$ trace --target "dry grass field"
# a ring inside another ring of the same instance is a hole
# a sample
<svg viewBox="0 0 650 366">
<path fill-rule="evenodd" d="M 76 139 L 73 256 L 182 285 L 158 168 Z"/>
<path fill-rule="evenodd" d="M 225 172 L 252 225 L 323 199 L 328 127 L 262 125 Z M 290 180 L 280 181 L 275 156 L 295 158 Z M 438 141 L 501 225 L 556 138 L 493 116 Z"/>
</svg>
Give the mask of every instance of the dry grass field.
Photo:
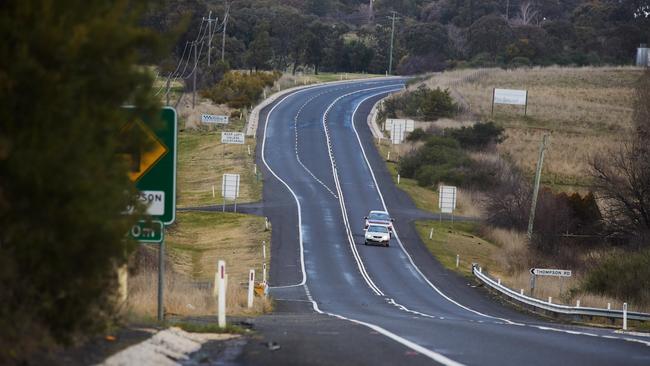
<svg viewBox="0 0 650 366">
<path fill-rule="evenodd" d="M 215 128 L 209 129 L 204 127 L 200 129 L 187 129 L 179 133 L 179 140 L 177 186 L 177 206 L 182 207 L 223 204 L 221 194 L 223 173 L 240 174 L 240 196 L 237 201 L 239 203 L 260 201 L 262 184 L 254 172 L 254 166 L 255 140 L 251 137 L 246 137 L 246 145 L 221 144 L 221 130 Z M 240 131 L 227 126 L 224 131 Z M 251 155 L 247 155 L 250 148 Z M 215 195 L 213 196 L 213 186 Z"/>
<path fill-rule="evenodd" d="M 543 134 L 549 132 L 551 136 L 543 173 L 543 181 L 554 186 L 559 190 L 578 188 L 588 184 L 588 161 L 595 153 L 616 147 L 630 133 L 634 84 L 643 71 L 639 68 L 623 67 L 594 67 L 574 68 L 549 67 L 511 70 L 491 69 L 453 71 L 434 76 L 425 82 L 427 86 L 449 88 L 455 96 L 467 105 L 471 113 L 460 118 L 478 120 L 492 120 L 506 128 L 508 139 L 499 146 L 499 152 L 532 176 L 536 164 L 539 147 Z M 529 91 L 529 105 L 526 117 L 522 107 L 497 105 L 491 115 L 492 88 L 525 89 Z"/>
<path fill-rule="evenodd" d="M 216 314 L 215 298 L 211 295 L 217 260 L 224 260 L 229 278 L 227 311 L 229 315 L 254 315 L 270 310 L 271 304 L 270 300 L 265 298 L 256 298 L 253 309 L 246 308 L 246 289 L 249 269 L 256 269 L 256 283 L 262 280 L 263 263 L 270 264 L 270 231 L 265 231 L 264 218 L 248 215 L 230 213 L 180 212 L 177 216 L 177 222 L 166 231 L 167 261 L 165 291 L 165 308 L 167 313 L 182 316 Z M 157 264 L 154 259 L 140 263 L 135 275 L 129 279 L 129 296 L 128 305 L 129 311 L 137 318 L 153 318 L 156 312 Z M 267 259 L 263 259 L 262 241 L 267 243 Z M 155 258 L 156 254 L 149 254 Z"/>
</svg>

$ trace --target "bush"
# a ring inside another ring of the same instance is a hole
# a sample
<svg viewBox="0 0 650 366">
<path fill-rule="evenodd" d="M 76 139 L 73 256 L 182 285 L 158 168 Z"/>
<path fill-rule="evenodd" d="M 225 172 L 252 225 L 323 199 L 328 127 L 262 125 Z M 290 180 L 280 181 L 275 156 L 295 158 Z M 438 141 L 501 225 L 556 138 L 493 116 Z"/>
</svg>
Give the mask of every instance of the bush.
<svg viewBox="0 0 650 366">
<path fill-rule="evenodd" d="M 400 113 L 408 117 L 429 120 L 434 120 L 445 117 L 451 117 L 458 111 L 458 106 L 454 103 L 449 91 L 438 88 L 432 90 L 422 86 L 415 90 L 386 100 L 383 107 L 385 116 L 389 118 L 396 118 L 399 111 Z"/>
<path fill-rule="evenodd" d="M 463 127 L 459 129 L 447 129 L 445 132 L 450 136 L 457 140 L 463 148 L 475 150 L 479 150 L 484 149 L 490 145 L 499 144 L 505 140 L 504 131 L 502 127 L 497 126 L 492 122 L 485 123 L 478 123 L 470 127 Z"/>
<path fill-rule="evenodd" d="M 413 142 L 422 140 L 426 138 L 427 134 L 424 130 L 420 128 L 416 128 L 411 132 L 407 135 L 406 140 L 409 141 Z"/>
<path fill-rule="evenodd" d="M 232 71 L 229 71 L 219 83 L 205 92 L 204 95 L 217 104 L 226 104 L 232 108 L 243 108 L 254 104 L 261 96 L 264 88 L 268 86 L 272 86 L 277 79 L 282 75 L 278 72 L 259 72 L 250 74 Z"/>
<path fill-rule="evenodd" d="M 471 163 L 466 154 L 461 150 L 457 141 L 451 138 L 436 136 L 430 136 L 424 146 L 405 156 L 400 159 L 398 170 L 401 176 L 416 179 L 421 186 L 434 186 L 441 182 L 452 184 L 462 184 L 465 180 L 464 167 L 468 167 Z"/>
<path fill-rule="evenodd" d="M 614 297 L 623 301 L 633 302 L 637 304 L 650 304 L 650 250 L 646 250 L 639 252 L 618 252 L 611 255 L 604 260 L 588 273 L 582 285 L 583 290 L 609 296 Z"/>
</svg>

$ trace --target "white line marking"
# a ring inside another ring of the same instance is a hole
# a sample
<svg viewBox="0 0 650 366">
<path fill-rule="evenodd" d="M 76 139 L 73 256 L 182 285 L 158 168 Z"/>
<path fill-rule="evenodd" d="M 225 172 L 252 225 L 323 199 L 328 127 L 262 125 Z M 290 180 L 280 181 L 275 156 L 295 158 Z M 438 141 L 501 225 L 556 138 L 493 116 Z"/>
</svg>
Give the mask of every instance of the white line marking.
<svg viewBox="0 0 650 366">
<path fill-rule="evenodd" d="M 633 338 L 621 337 L 602 336 L 592 333 L 572 331 L 563 329 L 538 326 L 514 322 L 510 320 L 489 315 L 476 311 L 457 302 L 446 295 L 434 285 L 429 280 L 421 271 L 415 263 L 399 238 L 396 227 L 394 227 L 395 236 L 401 248 L 407 257 L 409 261 L 423 279 L 440 295 L 452 303 L 466 310 L 487 318 L 500 320 L 510 325 L 521 326 L 525 326 L 547 331 L 561 332 L 567 334 L 607 338 L 612 338 L 626 341 L 640 343 L 650 347 L 650 342 Z M 356 113 L 361 105 L 367 100 L 381 93 L 368 97 L 359 102 L 351 116 L 353 129 L 364 158 L 372 176 L 376 191 L 379 195 L 384 210 L 388 212 L 385 202 L 371 165 L 369 161 L 354 122 Z M 389 300 L 402 310 L 423 316 L 431 317 L 431 315 L 418 312 L 411 310 L 404 306 L 397 303 L 392 299 Z M 479 320 L 478 323 L 485 323 Z"/>
<path fill-rule="evenodd" d="M 337 314 L 321 311 L 316 303 L 313 299 L 306 283 L 307 277 L 305 268 L 304 251 L 302 231 L 302 221 L 301 206 L 296 194 L 287 183 L 278 176 L 270 167 L 265 158 L 265 144 L 269 119 L 275 108 L 285 101 L 289 97 L 300 93 L 307 90 L 314 90 L 312 89 L 304 89 L 295 93 L 289 94 L 276 103 L 267 114 L 265 121 L 264 131 L 262 145 L 262 161 L 272 175 L 282 183 L 289 191 L 292 195 L 296 203 L 298 210 L 300 256 L 302 275 L 302 280 L 299 284 L 282 287 L 292 287 L 303 286 L 306 294 L 313 307 L 316 312 L 363 325 L 433 360 L 447 366 L 461 366 L 461 364 L 433 351 L 427 349 L 419 345 L 386 330 L 376 325 L 345 317 Z"/>
</svg>

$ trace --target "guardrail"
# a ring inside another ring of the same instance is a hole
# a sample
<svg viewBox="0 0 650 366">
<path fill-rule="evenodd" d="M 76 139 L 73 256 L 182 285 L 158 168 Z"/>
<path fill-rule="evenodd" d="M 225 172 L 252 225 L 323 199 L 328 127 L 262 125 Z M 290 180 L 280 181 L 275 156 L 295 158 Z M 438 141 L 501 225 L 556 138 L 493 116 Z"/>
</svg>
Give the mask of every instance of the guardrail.
<svg viewBox="0 0 650 366">
<path fill-rule="evenodd" d="M 527 296 L 522 294 L 502 285 L 482 272 L 482 268 L 475 264 L 472 264 L 472 271 L 475 276 L 486 285 L 504 295 L 510 299 L 519 303 L 559 315 L 578 317 L 601 317 L 613 319 L 624 319 L 624 315 L 629 320 L 647 321 L 650 320 L 650 314 L 646 313 L 617 310 L 611 310 L 599 308 L 571 306 L 565 305 L 555 304 Z"/>
</svg>

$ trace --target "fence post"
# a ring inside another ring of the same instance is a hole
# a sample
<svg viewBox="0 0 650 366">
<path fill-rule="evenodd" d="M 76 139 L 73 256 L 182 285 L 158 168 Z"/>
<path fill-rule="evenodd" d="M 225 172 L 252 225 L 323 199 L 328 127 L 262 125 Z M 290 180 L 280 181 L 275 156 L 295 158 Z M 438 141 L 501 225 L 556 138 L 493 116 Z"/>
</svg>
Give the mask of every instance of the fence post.
<svg viewBox="0 0 650 366">
<path fill-rule="evenodd" d="M 217 298 L 218 305 L 218 326 L 221 328 L 225 328 L 226 324 L 225 314 L 226 312 L 226 263 L 222 260 L 218 260 L 218 299 Z"/>
<path fill-rule="evenodd" d="M 248 293 L 248 300 L 247 304 L 248 308 L 252 308 L 253 306 L 254 292 L 255 270 L 250 268 L 249 272 Z"/>
</svg>

